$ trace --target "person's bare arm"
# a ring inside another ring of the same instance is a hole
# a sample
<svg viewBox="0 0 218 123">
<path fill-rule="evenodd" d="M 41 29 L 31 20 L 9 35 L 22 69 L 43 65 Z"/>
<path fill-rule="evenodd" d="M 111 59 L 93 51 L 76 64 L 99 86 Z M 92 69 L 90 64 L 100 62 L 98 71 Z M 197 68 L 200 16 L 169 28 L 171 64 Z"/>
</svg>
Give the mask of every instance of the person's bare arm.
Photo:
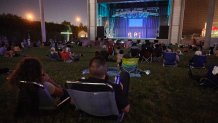
<svg viewBox="0 0 218 123">
<path fill-rule="evenodd" d="M 127 113 L 130 111 L 130 104 L 128 105 L 123 109 L 122 108 L 122 112 Z"/>
<path fill-rule="evenodd" d="M 42 76 L 43 81 L 49 82 L 50 83 L 55 86 L 54 92 L 52 96 L 60 97 L 64 95 L 64 92 L 62 88 L 51 79 L 47 73 L 43 73 L 43 78 Z"/>
<path fill-rule="evenodd" d="M 50 83 L 56 86 L 56 87 L 60 87 L 58 84 L 54 82 L 54 80 L 50 78 L 50 77 L 47 73 L 43 73 L 42 77 L 43 81 L 49 82 Z"/>
<path fill-rule="evenodd" d="M 56 87 L 54 91 L 53 96 L 60 97 L 64 95 L 64 92 L 62 88 L 58 87 Z"/>
</svg>

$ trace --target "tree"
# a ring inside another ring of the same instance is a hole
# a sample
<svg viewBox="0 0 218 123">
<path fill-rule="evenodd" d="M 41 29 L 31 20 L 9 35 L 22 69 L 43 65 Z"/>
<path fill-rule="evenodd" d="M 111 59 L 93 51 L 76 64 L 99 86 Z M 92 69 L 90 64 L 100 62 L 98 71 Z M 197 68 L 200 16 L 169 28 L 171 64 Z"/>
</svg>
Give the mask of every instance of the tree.
<svg viewBox="0 0 218 123">
<path fill-rule="evenodd" d="M 68 26 L 69 25 L 71 25 L 71 23 L 65 20 L 60 24 Z"/>
</svg>

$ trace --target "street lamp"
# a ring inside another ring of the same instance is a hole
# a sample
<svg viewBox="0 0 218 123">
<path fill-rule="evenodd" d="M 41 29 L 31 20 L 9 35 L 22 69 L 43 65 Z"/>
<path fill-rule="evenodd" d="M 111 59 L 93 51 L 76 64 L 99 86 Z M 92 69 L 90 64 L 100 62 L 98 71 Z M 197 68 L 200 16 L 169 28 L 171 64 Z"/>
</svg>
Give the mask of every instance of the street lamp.
<svg viewBox="0 0 218 123">
<path fill-rule="evenodd" d="M 76 19 L 75 19 L 78 24 L 80 24 L 81 20 L 81 18 L 80 17 L 76 17 Z"/>
<path fill-rule="evenodd" d="M 34 19 L 34 17 L 32 13 L 26 13 L 26 19 L 30 21 L 33 21 Z"/>
</svg>

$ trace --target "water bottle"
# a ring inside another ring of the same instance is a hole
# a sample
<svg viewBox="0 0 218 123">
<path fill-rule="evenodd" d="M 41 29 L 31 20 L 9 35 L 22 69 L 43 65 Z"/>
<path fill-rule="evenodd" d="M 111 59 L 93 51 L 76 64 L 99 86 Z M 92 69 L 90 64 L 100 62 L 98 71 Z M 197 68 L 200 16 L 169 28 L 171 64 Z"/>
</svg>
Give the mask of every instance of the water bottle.
<svg viewBox="0 0 218 123">
<path fill-rule="evenodd" d="M 119 73 L 116 77 L 115 75 L 115 84 L 120 84 L 120 77 Z"/>
</svg>

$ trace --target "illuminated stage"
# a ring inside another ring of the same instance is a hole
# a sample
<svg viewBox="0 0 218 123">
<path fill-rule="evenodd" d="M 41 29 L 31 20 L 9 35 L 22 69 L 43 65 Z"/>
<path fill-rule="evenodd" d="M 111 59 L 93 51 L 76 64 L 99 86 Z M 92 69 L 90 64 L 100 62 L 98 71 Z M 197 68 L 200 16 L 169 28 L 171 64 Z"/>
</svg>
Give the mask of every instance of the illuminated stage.
<svg viewBox="0 0 218 123">
<path fill-rule="evenodd" d="M 158 39 L 156 38 L 167 39 L 168 37 L 169 24 L 170 10 L 170 2 L 167 0 L 157 0 L 155 1 L 142 1 L 136 2 L 138 1 L 120 2 L 99 2 L 97 6 L 97 26 L 99 31 L 96 31 L 99 33 L 97 37 L 105 37 L 115 39 L 153 39 Z M 163 30 L 164 32 L 164 36 L 166 37 L 162 37 L 161 34 L 163 35 Z M 165 27 L 166 28 L 161 28 L 161 27 Z M 100 32 L 104 31 L 104 33 Z"/>
</svg>

